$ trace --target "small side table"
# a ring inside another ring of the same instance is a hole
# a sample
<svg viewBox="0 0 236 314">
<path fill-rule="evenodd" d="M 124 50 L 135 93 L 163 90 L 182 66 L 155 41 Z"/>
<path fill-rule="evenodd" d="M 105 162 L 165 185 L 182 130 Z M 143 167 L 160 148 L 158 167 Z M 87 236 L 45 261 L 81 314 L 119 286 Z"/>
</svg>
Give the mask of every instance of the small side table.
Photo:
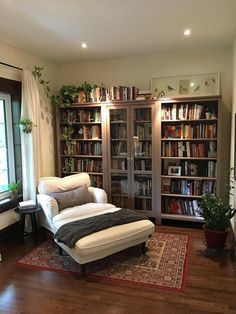
<svg viewBox="0 0 236 314">
<path fill-rule="evenodd" d="M 35 241 L 39 233 L 39 229 L 38 225 L 37 214 L 41 209 L 40 207 L 34 207 L 36 206 L 25 209 L 19 209 L 19 207 L 15 209 L 15 212 L 19 214 L 20 214 L 21 228 L 23 237 L 24 236 L 30 234 L 32 234 Z M 28 213 L 29 214 L 31 218 L 31 220 L 32 232 L 29 233 L 25 232 L 25 217 Z"/>
</svg>

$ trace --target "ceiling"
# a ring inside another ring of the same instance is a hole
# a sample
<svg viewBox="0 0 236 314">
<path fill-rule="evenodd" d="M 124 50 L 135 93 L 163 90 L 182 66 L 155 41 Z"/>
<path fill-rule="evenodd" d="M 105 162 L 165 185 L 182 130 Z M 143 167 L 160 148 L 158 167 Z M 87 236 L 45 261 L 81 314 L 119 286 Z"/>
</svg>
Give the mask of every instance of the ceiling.
<svg viewBox="0 0 236 314">
<path fill-rule="evenodd" d="M 0 15 L 0 41 L 40 57 L 59 64 L 65 63 L 134 56 L 164 52 L 212 48 L 229 45 L 236 39 L 236 0 L 96 0 L 59 0 L 55 1 L 35 0 L 1 0 Z M 189 28 L 193 31 L 190 37 L 183 36 L 183 30 Z M 88 49 L 82 49 L 80 45 L 84 40 L 88 45 Z"/>
</svg>

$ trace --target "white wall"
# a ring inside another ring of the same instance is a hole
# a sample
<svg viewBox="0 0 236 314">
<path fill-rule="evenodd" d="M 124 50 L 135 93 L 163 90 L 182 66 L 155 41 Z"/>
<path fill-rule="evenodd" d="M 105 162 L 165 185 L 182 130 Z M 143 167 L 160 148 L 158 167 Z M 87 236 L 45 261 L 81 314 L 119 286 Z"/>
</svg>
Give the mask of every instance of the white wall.
<svg viewBox="0 0 236 314">
<path fill-rule="evenodd" d="M 57 76 L 58 66 L 42 59 L 24 52 L 20 50 L 0 42 L 0 61 L 5 63 L 19 67 L 24 69 L 33 70 L 35 66 L 40 66 L 44 68 L 43 73 L 43 78 L 52 82 L 53 83 L 49 85 L 54 89 L 55 88 Z M 42 137 L 44 142 L 42 147 L 44 154 L 45 158 L 44 163 L 44 172 L 46 176 L 54 175 L 54 140 L 52 124 L 54 119 L 52 111 L 51 105 L 47 103 L 42 96 L 41 109 L 41 119 L 43 127 L 43 132 Z M 18 220 L 18 216 L 13 209 L 0 215 L 0 229 L 2 229 L 13 223 Z"/>
</svg>

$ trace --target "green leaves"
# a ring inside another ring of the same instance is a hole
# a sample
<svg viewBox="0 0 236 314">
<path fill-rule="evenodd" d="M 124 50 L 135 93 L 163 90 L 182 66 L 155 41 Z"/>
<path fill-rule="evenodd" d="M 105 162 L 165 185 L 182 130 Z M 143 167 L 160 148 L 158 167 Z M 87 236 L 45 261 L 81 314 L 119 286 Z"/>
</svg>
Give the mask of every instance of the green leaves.
<svg viewBox="0 0 236 314">
<path fill-rule="evenodd" d="M 20 186 L 21 180 L 16 181 L 18 182 L 13 182 L 8 185 L 8 189 L 13 192 L 17 192 Z"/>
<path fill-rule="evenodd" d="M 41 85 L 42 85 L 46 96 L 51 100 L 51 90 L 49 86 L 50 81 L 46 81 L 40 77 L 42 77 L 42 72 L 44 68 L 42 67 L 34 66 L 34 71 L 32 71 L 32 73 L 37 80 L 38 78 L 38 80 L 40 84 Z"/>
<path fill-rule="evenodd" d="M 214 230 L 219 230 L 217 231 L 225 230 L 229 227 L 230 223 L 230 219 L 236 214 L 236 209 L 233 208 L 229 205 L 223 202 L 221 198 L 210 193 L 206 193 L 208 194 L 203 195 L 199 203 L 200 208 L 199 209 L 199 215 L 204 218 L 206 224 L 209 229 Z"/>
</svg>

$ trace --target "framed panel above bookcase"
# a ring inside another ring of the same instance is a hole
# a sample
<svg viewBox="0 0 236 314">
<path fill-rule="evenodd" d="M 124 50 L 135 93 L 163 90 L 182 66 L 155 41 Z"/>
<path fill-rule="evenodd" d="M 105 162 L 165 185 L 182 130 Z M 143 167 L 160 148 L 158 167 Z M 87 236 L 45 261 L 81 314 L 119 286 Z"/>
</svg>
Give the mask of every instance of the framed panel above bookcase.
<svg viewBox="0 0 236 314">
<path fill-rule="evenodd" d="M 220 135 L 219 131 L 220 125 L 219 121 L 220 111 L 220 102 L 219 97 L 201 97 L 203 98 L 175 99 L 160 100 L 161 110 L 161 217 L 168 219 L 198 221 L 202 219 L 198 216 L 198 207 L 199 201 L 202 195 L 208 192 L 217 194 L 219 187 L 219 180 L 218 176 L 220 163 L 219 148 Z"/>
</svg>

